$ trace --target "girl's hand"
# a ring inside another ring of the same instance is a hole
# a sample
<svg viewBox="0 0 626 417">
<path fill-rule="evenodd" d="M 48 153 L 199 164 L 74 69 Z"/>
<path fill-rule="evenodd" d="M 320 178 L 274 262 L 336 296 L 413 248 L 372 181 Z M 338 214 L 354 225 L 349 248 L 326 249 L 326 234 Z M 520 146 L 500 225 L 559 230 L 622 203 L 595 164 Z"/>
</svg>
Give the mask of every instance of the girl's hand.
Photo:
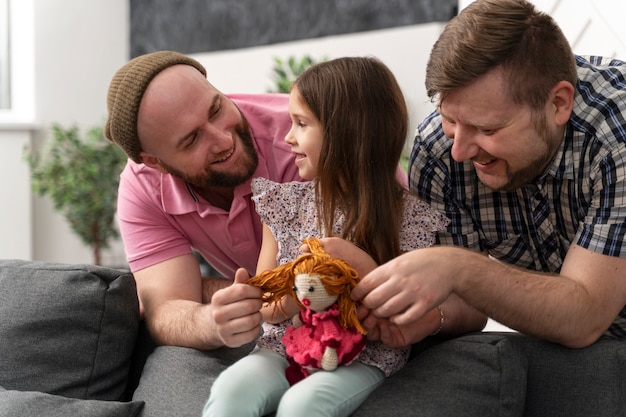
<svg viewBox="0 0 626 417">
<path fill-rule="evenodd" d="M 303 324 L 300 318 L 300 314 L 298 313 L 292 317 L 292 323 L 293 327 L 297 328 L 299 327 Z"/>
<path fill-rule="evenodd" d="M 358 310 L 359 317 L 362 324 L 367 331 L 367 340 L 380 341 L 387 346 L 393 348 L 403 347 L 421 341 L 430 335 L 439 328 L 440 320 L 439 310 L 433 309 L 420 319 L 405 325 L 396 325 L 386 318 L 378 318 L 369 310 L 361 305 Z"/>
<path fill-rule="evenodd" d="M 268 323 L 276 324 L 300 314 L 301 307 L 294 300 L 291 296 L 285 296 L 275 305 L 265 304 L 261 310 L 263 316 L 263 320 Z"/>
<path fill-rule="evenodd" d="M 360 277 L 363 277 L 377 267 L 376 262 L 363 250 L 349 241 L 336 237 L 321 238 L 320 241 L 325 251 L 332 257 L 342 259 L 347 262 L 356 270 Z M 302 245 L 300 250 L 304 252 L 310 252 L 310 251 L 307 245 Z"/>
</svg>

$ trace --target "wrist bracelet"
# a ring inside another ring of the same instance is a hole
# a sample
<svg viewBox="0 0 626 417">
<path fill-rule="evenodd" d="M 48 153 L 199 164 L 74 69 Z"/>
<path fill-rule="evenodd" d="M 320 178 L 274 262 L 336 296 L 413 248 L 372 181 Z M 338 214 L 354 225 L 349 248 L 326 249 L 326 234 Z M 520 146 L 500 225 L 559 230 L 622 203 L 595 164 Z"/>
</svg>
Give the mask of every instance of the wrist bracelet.
<svg viewBox="0 0 626 417">
<path fill-rule="evenodd" d="M 439 312 L 440 317 L 439 328 L 430 335 L 433 336 L 434 336 L 440 333 L 443 327 L 445 319 L 444 313 L 441 307 L 442 306 L 437 306 L 437 309 Z"/>
</svg>

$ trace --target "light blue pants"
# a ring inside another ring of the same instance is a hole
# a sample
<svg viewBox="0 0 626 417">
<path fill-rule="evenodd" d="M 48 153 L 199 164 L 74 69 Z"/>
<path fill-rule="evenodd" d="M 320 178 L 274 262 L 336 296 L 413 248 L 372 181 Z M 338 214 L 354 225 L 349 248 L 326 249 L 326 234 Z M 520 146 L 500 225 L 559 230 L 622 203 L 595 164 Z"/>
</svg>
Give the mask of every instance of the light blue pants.
<svg viewBox="0 0 626 417">
<path fill-rule="evenodd" d="M 290 387 L 285 376 L 285 370 L 288 366 L 287 360 L 282 356 L 268 349 L 257 348 L 249 355 L 241 359 L 221 373 L 212 386 L 210 396 L 204 408 L 203 417 L 261 417 L 276 411 L 276 417 L 305 416 L 309 417 L 334 416 L 348 416 L 358 408 L 371 392 L 384 381 L 384 373 L 377 368 L 356 362 L 348 366 L 340 366 L 334 372 L 318 371 Z"/>
</svg>

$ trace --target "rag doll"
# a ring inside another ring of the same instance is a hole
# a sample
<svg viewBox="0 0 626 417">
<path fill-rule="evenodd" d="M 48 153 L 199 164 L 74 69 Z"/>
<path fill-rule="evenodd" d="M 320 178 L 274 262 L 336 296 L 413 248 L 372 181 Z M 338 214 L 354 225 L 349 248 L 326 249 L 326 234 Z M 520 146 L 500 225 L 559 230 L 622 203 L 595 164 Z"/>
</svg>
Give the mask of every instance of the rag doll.
<svg viewBox="0 0 626 417">
<path fill-rule="evenodd" d="M 364 337 L 365 331 L 358 319 L 355 305 L 350 296 L 350 292 L 358 282 L 358 274 L 349 264 L 340 259 L 331 257 L 323 249 L 319 240 L 312 238 L 304 241 L 309 247 L 311 252 L 300 256 L 296 260 L 260 274 L 248 280 L 248 284 L 260 287 L 266 293 L 262 300 L 279 308 L 278 302 L 285 296 L 291 296 L 302 308 L 299 314 L 293 317 L 291 326 L 287 327 L 283 340 L 290 366 L 286 370 L 287 379 L 292 384 L 319 370 L 333 371 L 340 365 L 348 365 L 358 356 L 366 341 Z"/>
</svg>

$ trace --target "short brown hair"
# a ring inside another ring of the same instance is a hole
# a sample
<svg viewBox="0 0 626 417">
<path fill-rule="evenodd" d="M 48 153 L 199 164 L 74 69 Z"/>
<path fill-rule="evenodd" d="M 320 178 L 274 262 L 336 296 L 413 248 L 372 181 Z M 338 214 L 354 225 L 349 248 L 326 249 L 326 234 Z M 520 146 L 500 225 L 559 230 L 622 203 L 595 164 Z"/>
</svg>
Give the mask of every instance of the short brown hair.
<svg viewBox="0 0 626 417">
<path fill-rule="evenodd" d="M 490 70 L 500 66 L 508 80 L 508 92 L 515 103 L 527 105 L 536 110 L 542 108 L 552 87 L 559 82 L 565 80 L 576 86 L 577 76 L 574 56 L 568 41 L 555 21 L 548 15 L 537 10 L 534 5 L 524 0 L 476 0 L 448 23 L 432 50 L 427 66 L 425 83 L 428 96 L 433 100 L 470 83 Z"/>
</svg>

